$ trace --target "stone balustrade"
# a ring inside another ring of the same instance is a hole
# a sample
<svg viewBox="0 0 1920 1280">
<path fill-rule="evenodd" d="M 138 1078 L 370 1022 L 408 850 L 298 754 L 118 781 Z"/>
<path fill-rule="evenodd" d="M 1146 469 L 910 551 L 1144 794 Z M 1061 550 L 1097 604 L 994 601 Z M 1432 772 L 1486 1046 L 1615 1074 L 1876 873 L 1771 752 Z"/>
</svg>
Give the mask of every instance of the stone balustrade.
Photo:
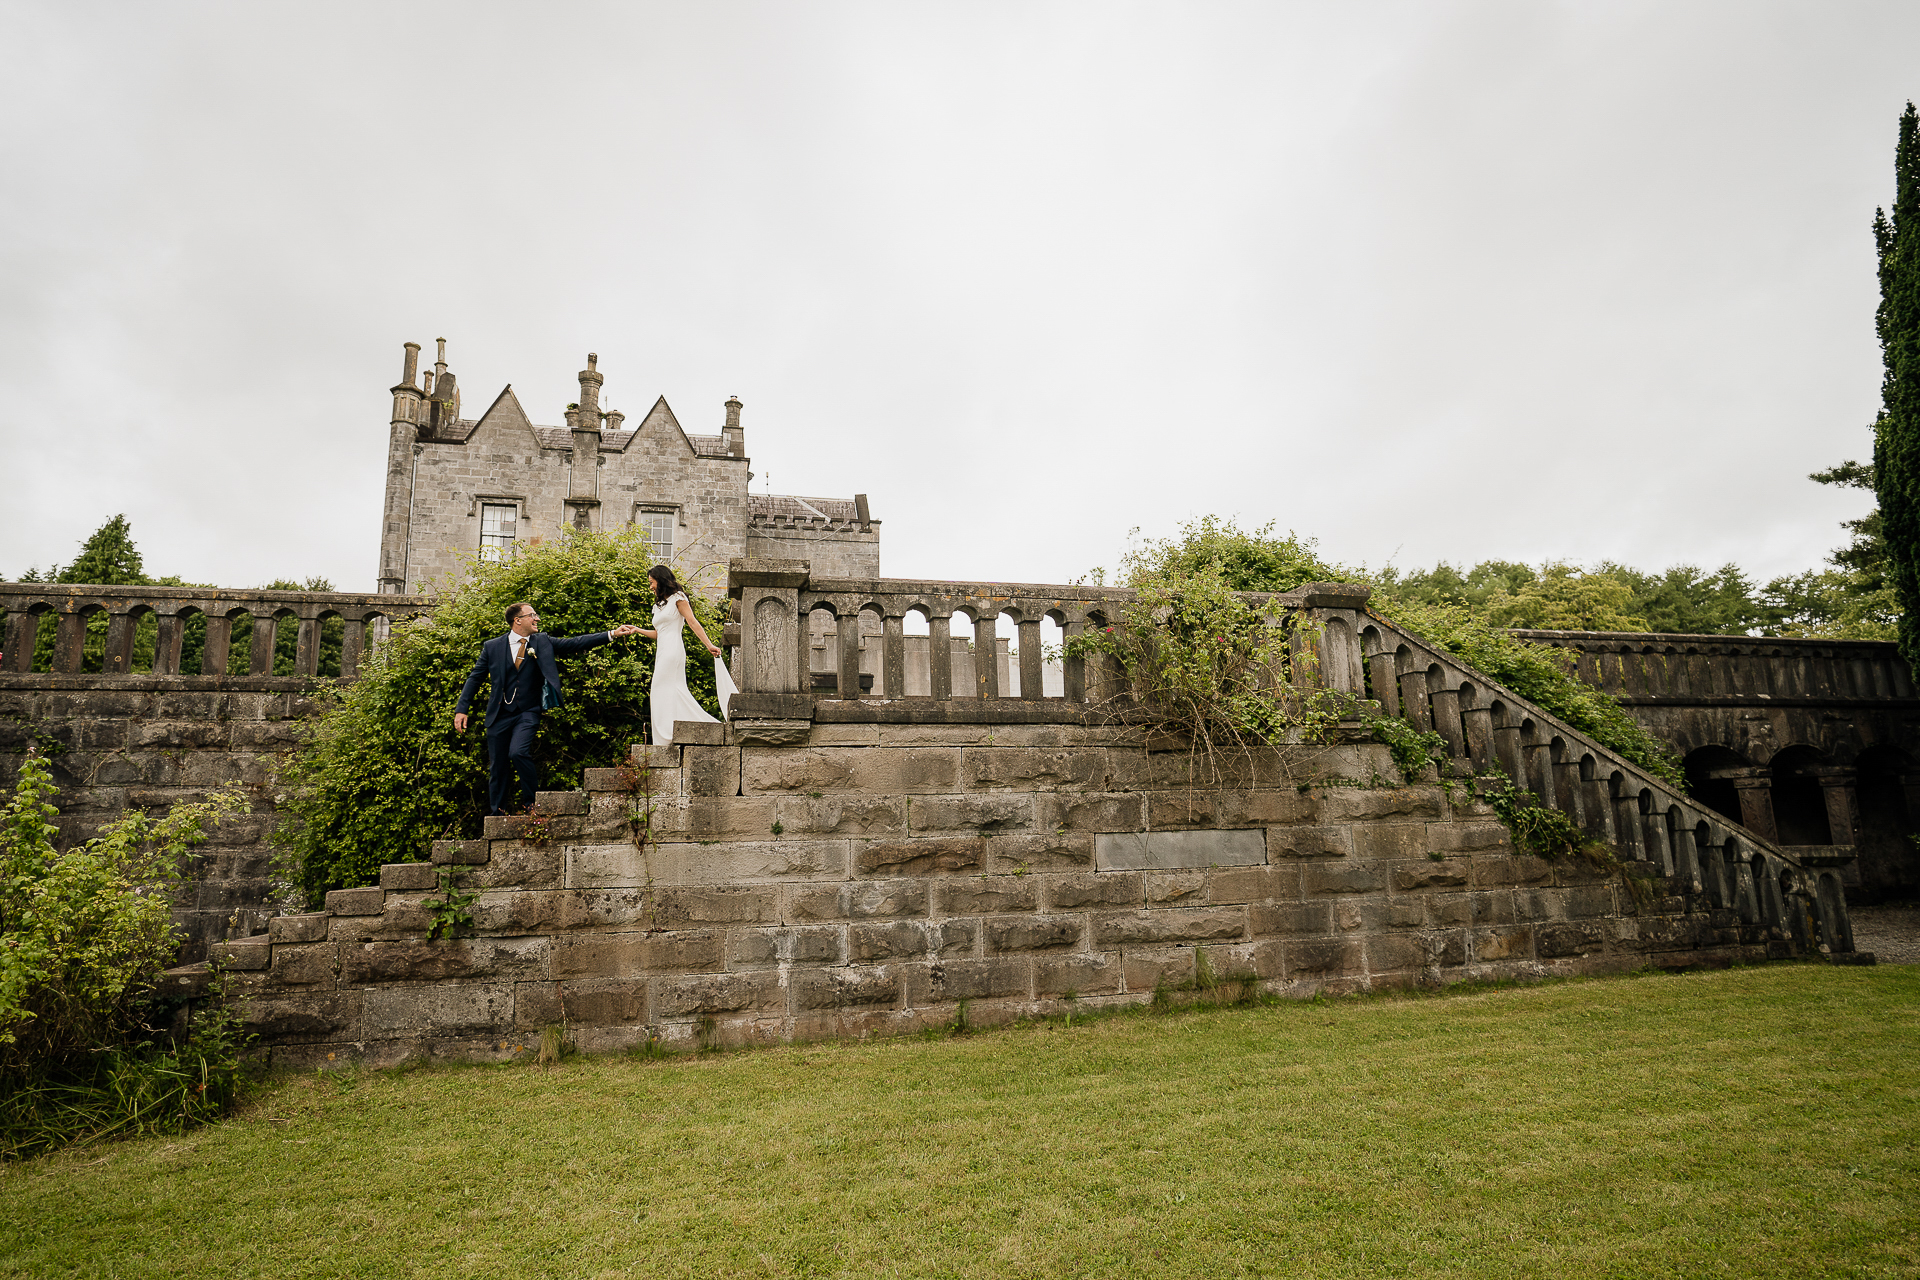
<svg viewBox="0 0 1920 1280">
<path fill-rule="evenodd" d="M 1565 649 L 1576 656 L 1578 678 L 1627 702 L 1675 702 L 1696 705 L 1724 700 L 1740 703 L 1797 701 L 1824 702 L 1910 700 L 1920 697 L 1896 645 L 1887 642 L 1707 635 L 1518 630 L 1515 636 Z"/>
<path fill-rule="evenodd" d="M 226 676 L 235 623 L 248 617 L 254 619 L 245 675 L 273 676 L 279 620 L 296 619 L 298 630 L 292 677 L 314 677 L 318 672 L 324 624 L 336 618 L 344 626 L 339 675 L 351 678 L 371 646 L 380 624 L 430 611 L 436 599 L 425 596 L 187 587 L 77 585 L 42 583 L 0 583 L 0 608 L 6 612 L 6 634 L 0 672 L 22 674 L 33 671 L 33 657 L 44 618 L 56 619 L 51 674 L 81 673 L 90 621 L 105 616 L 107 625 L 100 676 Z M 204 618 L 205 633 L 198 672 L 181 671 L 182 647 L 190 620 Z M 135 635 L 150 616 L 157 626 L 151 671 L 134 671 Z"/>
</svg>

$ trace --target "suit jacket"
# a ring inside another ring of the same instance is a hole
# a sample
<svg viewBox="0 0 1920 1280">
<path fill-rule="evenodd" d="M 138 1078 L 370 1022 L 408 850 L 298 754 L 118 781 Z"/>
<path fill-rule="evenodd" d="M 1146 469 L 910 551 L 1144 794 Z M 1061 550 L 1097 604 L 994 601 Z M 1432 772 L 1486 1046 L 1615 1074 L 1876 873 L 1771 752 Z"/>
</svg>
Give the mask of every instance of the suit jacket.
<svg viewBox="0 0 1920 1280">
<path fill-rule="evenodd" d="M 495 720 L 513 674 L 512 647 L 506 634 L 494 636 L 483 645 L 475 664 L 464 684 L 455 709 L 458 714 L 467 714 L 482 681 L 491 683 L 485 718 L 489 724 Z M 544 682 L 558 692 L 562 689 L 555 656 L 583 651 L 608 643 L 612 637 L 607 631 L 579 637 L 557 637 L 535 631 L 528 647 L 529 656 L 538 663 Z M 526 710 L 540 711 L 538 704 Z"/>
</svg>

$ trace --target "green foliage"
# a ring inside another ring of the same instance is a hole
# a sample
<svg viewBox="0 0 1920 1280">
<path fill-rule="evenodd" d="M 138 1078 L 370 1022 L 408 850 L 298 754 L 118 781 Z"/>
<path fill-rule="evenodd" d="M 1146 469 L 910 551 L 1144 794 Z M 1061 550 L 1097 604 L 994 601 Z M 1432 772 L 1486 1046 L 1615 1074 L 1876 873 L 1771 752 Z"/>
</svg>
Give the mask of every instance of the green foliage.
<svg viewBox="0 0 1920 1280">
<path fill-rule="evenodd" d="M 467 560 L 461 585 L 447 592 L 432 617 L 395 625 L 349 686 L 335 689 L 284 768 L 286 822 L 275 835 L 283 850 L 282 872 L 303 899 L 316 900 L 326 889 L 374 883 L 381 864 L 420 859 L 433 838 L 477 838 L 486 809 L 483 700 L 477 700 L 468 732 L 452 733 L 453 704 L 483 642 L 505 631 L 504 611 L 511 602 L 530 600 L 541 615 L 541 628 L 558 635 L 581 635 L 651 618 L 649 542 L 638 530 L 569 531 L 558 540 L 527 544 L 506 562 Z M 543 716 L 535 754 L 550 789 L 578 787 L 585 767 L 615 766 L 642 737 L 642 708 L 651 678 L 654 644 L 634 637 L 560 660 L 567 704 Z M 686 675 L 689 690 L 714 715 L 713 664 L 697 644 L 690 644 Z M 693 609 L 710 635 L 719 635 L 723 605 L 694 597 Z"/>
<path fill-rule="evenodd" d="M 144 574 L 143 559 L 131 536 L 130 523 L 123 513 L 109 519 L 84 542 L 79 555 L 53 577 L 53 581 L 65 584 L 131 585 L 149 585 L 151 580 Z"/>
<path fill-rule="evenodd" d="M 1666 746 L 1638 725 L 1612 696 L 1581 682 L 1572 674 L 1575 658 L 1570 652 L 1516 637 L 1463 606 L 1414 604 L 1378 592 L 1372 604 L 1383 616 L 1438 646 L 1609 748 L 1674 785 L 1685 787 L 1683 766 Z"/>
<path fill-rule="evenodd" d="M 162 1043 L 147 1022 L 155 1007 L 155 984 L 179 945 L 165 892 L 177 882 L 189 851 L 221 817 L 246 807 L 237 791 L 219 792 L 204 802 L 176 805 L 164 819 L 130 811 L 82 847 L 58 852 L 54 785 L 44 760 L 30 752 L 23 761 L 14 796 L 0 817 L 0 1100 L 0 1154 L 11 1156 L 111 1133 L 160 1131 L 210 1118 L 230 1103 L 239 1073 L 238 1027 L 220 1011 L 201 1015 L 182 1046 Z"/>
<path fill-rule="evenodd" d="M 1403 718 L 1376 715 L 1367 722 L 1377 740 L 1385 744 L 1404 783 L 1411 784 L 1429 767 L 1442 777 L 1449 758 L 1448 744 L 1440 734 L 1430 730 L 1420 730 Z"/>
<path fill-rule="evenodd" d="M 427 898 L 422 901 L 422 906 L 432 920 L 427 936 L 429 941 L 455 937 L 461 932 L 472 927 L 474 923 L 470 908 L 479 898 L 478 891 L 465 891 L 457 889 L 454 884 L 455 874 L 452 867 L 443 867 L 438 874 L 438 898 Z"/>
<path fill-rule="evenodd" d="M 1633 589 L 1616 574 L 1603 572 L 1587 573 L 1564 563 L 1549 563 L 1531 580 L 1512 593 L 1497 594 L 1488 601 L 1485 611 L 1489 622 L 1500 627 L 1595 631 L 1648 631 L 1646 618 L 1637 612 Z"/>
<path fill-rule="evenodd" d="M 1127 554 L 1122 564 L 1121 585 L 1138 589 L 1142 583 L 1169 582 L 1200 573 L 1217 578 L 1231 591 L 1285 592 L 1310 582 L 1352 580 L 1319 558 L 1314 539 L 1302 539 L 1290 532 L 1284 539 L 1275 535 L 1273 521 L 1252 532 L 1242 531 L 1235 522 L 1210 515 L 1182 525 L 1177 538 L 1149 540 Z"/>
<path fill-rule="evenodd" d="M 1517 851 L 1552 861 L 1578 856 L 1598 866 L 1613 867 L 1616 861 L 1606 846 L 1593 840 L 1562 810 L 1542 804 L 1534 795 L 1517 787 L 1504 774 L 1475 778 L 1478 798 L 1487 803 L 1511 833 Z"/>
<path fill-rule="evenodd" d="M 1217 774 L 1219 753 L 1323 738 L 1345 710 L 1337 696 L 1302 679 L 1317 652 L 1311 636 L 1298 632 L 1298 614 L 1287 614 L 1274 626 L 1235 586 L 1264 564 L 1289 578 L 1308 571 L 1299 559 L 1245 555 L 1208 560 L 1185 546 L 1164 542 L 1130 561 L 1126 584 L 1136 593 L 1112 625 L 1073 637 L 1064 648 L 1070 657 L 1110 659 L 1124 675 L 1122 692 L 1131 706 L 1148 712 L 1160 725 L 1187 735 L 1197 753 L 1211 761 Z M 1205 550 L 1227 552 L 1220 526 L 1210 519 L 1188 527 Z M 1267 534 L 1243 535 L 1234 535 L 1249 543 Z"/>
<path fill-rule="evenodd" d="M 1883 354 L 1882 410 L 1875 425 L 1874 479 L 1882 523 L 1888 578 L 1902 609 L 1898 625 L 1898 638 L 1903 656 L 1920 671 L 1920 120 L 1911 101 L 1899 120 L 1895 159 L 1895 194 L 1891 216 L 1877 209 L 1873 226 L 1878 257 L 1881 298 L 1875 320 Z"/>
</svg>

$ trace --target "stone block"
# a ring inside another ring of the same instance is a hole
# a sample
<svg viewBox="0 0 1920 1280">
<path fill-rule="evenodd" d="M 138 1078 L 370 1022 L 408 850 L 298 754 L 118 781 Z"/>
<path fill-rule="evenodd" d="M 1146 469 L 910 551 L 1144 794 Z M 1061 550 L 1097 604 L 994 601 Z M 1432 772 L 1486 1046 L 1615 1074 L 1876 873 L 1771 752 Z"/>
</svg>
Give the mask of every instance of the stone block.
<svg viewBox="0 0 1920 1280">
<path fill-rule="evenodd" d="M 515 991 L 515 1026 L 524 1034 L 555 1023 L 564 1023 L 570 1028 L 599 1026 L 641 1026 L 649 1021 L 648 981 L 632 979 L 557 982 L 532 982 L 517 984 Z"/>
<path fill-rule="evenodd" d="M 1495 961 L 1531 958 L 1534 944 L 1534 927 L 1529 925 L 1475 929 L 1471 935 L 1473 956 L 1476 961 Z"/>
<path fill-rule="evenodd" d="M 1032 961 L 1026 957 L 998 957 L 986 959 L 943 961 L 914 967 L 908 971 L 908 1003 L 911 1008 L 957 1001 L 1027 996 L 1031 989 Z"/>
<path fill-rule="evenodd" d="M 548 791 L 536 793 L 533 808 L 533 813 L 553 816 L 581 816 L 587 813 L 588 798 L 584 791 Z"/>
<path fill-rule="evenodd" d="M 1401 865 L 1394 868 L 1392 875 L 1393 885 L 1396 890 L 1404 892 L 1440 888 L 1454 888 L 1466 886 L 1469 881 L 1469 868 L 1464 861 L 1448 860 L 1436 862 L 1432 861 Z"/>
<path fill-rule="evenodd" d="M 874 726 L 878 731 L 877 744 L 887 746 L 965 746 L 988 745 L 990 739 L 994 742 L 1010 742 L 1014 745 L 1030 745 L 1025 742 L 1011 742 L 1022 729 L 1053 727 L 1049 726 L 1025 726 L 945 724 L 882 724 Z"/>
<path fill-rule="evenodd" d="M 664 807 L 657 815 L 656 839 L 680 833 L 697 841 L 770 840 L 786 835 L 785 827 L 778 833 L 773 829 L 777 822 L 773 799 L 769 797 L 729 797 L 690 797 L 683 806 Z"/>
<path fill-rule="evenodd" d="M 1515 923 L 1519 918 L 1513 893 L 1503 890 L 1475 891 L 1469 897 L 1473 912 L 1473 923 L 1480 925 L 1507 924 Z"/>
<path fill-rule="evenodd" d="M 325 912 L 274 917 L 269 922 L 268 938 L 274 943 L 311 943 L 325 940 L 331 915 Z"/>
<path fill-rule="evenodd" d="M 971 921 L 951 921 L 940 923 L 913 921 L 897 921 L 892 923 L 851 925 L 847 931 L 847 957 L 852 962 L 902 958 L 968 954 L 973 950 L 973 929 Z"/>
<path fill-rule="evenodd" d="M 344 1038 L 356 1032 L 364 994 L 358 990 L 344 991 L 307 988 L 292 992 L 278 991 L 245 997 L 235 1002 L 245 1027 L 265 1044 L 274 1046 L 273 1064 L 281 1066 L 281 1046 Z"/>
<path fill-rule="evenodd" d="M 476 928 L 483 933 L 504 936 L 519 936 L 636 925 L 662 928 L 647 892 L 637 888 L 585 890 L 499 891 L 484 893 L 472 908 Z"/>
<path fill-rule="evenodd" d="M 854 853 L 854 874 L 858 876 L 935 875 L 975 873 L 984 871 L 988 840 L 982 837 L 949 836 L 887 840 L 857 841 Z"/>
<path fill-rule="evenodd" d="M 1396 896 L 1387 903 L 1386 927 L 1397 929 L 1411 929 L 1424 928 L 1427 923 L 1427 900 L 1424 895 Z"/>
<path fill-rule="evenodd" d="M 1214 871 L 1207 876 L 1206 900 L 1213 904 L 1223 904 L 1296 899 L 1300 896 L 1301 874 L 1297 865 L 1284 865 L 1223 869 Z"/>
<path fill-rule="evenodd" d="M 1364 973 L 1364 942 L 1358 938 L 1321 938 L 1289 941 L 1283 944 L 1283 950 L 1286 976 L 1291 979 L 1306 978 L 1321 979 L 1344 976 L 1357 976 Z"/>
<path fill-rule="evenodd" d="M 484 863 L 463 871 L 457 881 L 462 887 L 547 889 L 561 887 L 566 852 L 558 843 L 532 844 L 521 841 L 500 841 L 491 843 L 489 858 Z"/>
<path fill-rule="evenodd" d="M 797 887 L 788 891 L 787 918 L 794 920 L 853 920 L 927 915 L 929 890 L 925 883 L 903 880 L 857 881 L 833 886 Z"/>
<path fill-rule="evenodd" d="M 774 818 L 783 825 L 783 834 L 798 836 L 813 835 L 907 835 L 908 802 L 906 797 L 866 796 L 844 793 L 819 797 L 782 795 L 772 798 Z"/>
<path fill-rule="evenodd" d="M 1458 853 L 1500 849 L 1511 851 L 1510 838 L 1505 827 L 1497 821 L 1443 821 L 1430 824 L 1427 831 L 1427 842 L 1429 851 L 1441 853 Z"/>
<path fill-rule="evenodd" d="M 1135 992 L 1148 992 L 1162 986 L 1179 987 L 1192 983 L 1195 977 L 1194 947 L 1166 947 L 1162 948 L 1129 948 L 1122 954 L 1122 972 L 1126 991 Z"/>
<path fill-rule="evenodd" d="M 686 794 L 697 797 L 729 797 L 739 795 L 741 790 L 740 748 L 736 746 L 712 745 L 686 745 L 682 756 Z"/>
<path fill-rule="evenodd" d="M 1393 860 L 1425 858 L 1428 854 L 1425 823 L 1375 822 L 1359 822 L 1351 828 L 1352 856 L 1357 860 Z"/>
<path fill-rule="evenodd" d="M 807 745 L 813 726 L 809 720 L 758 720 L 748 721 L 734 720 L 729 727 L 729 741 L 740 745 L 786 747 Z"/>
<path fill-rule="evenodd" d="M 1241 907 L 1167 908 L 1134 912 L 1095 914 L 1092 924 L 1094 944 L 1100 948 L 1140 943 L 1150 944 L 1242 938 L 1246 934 L 1247 912 Z"/>
<path fill-rule="evenodd" d="M 773 923 L 779 919 L 778 890 L 772 887 L 744 887 L 716 886 L 701 888 L 667 888 L 654 891 L 654 913 L 660 926 L 676 930 L 691 925 L 749 923 Z"/>
<path fill-rule="evenodd" d="M 503 1036 L 513 1030 L 514 987 L 507 982 L 487 984 L 460 984 L 379 988 L 366 991 L 362 997 L 361 1029 L 368 1040 L 397 1039 L 412 1040 L 469 1036 Z"/>
<path fill-rule="evenodd" d="M 653 770 L 679 770 L 681 746 L 677 744 L 658 745 L 636 744 L 629 749 L 629 761 L 636 765 L 643 765 Z"/>
<path fill-rule="evenodd" d="M 438 870 L 432 863 L 400 863 L 383 865 L 380 870 L 379 888 L 387 892 L 415 892 L 435 889 L 438 883 Z"/>
<path fill-rule="evenodd" d="M 1092 790 L 1104 787 L 1107 754 L 1104 748 L 1067 748 L 1051 749 L 993 746 L 963 749 L 961 763 L 962 784 L 969 790 L 1010 790 L 1025 793 L 1065 790 Z"/>
<path fill-rule="evenodd" d="M 267 941 L 267 935 L 262 933 L 251 938 L 235 938 L 230 942 L 216 942 L 207 949 L 207 960 L 220 969 L 265 969 L 273 957 L 273 950 Z"/>
<path fill-rule="evenodd" d="M 1019 873 L 1085 869 L 1094 866 L 1093 835 L 1079 832 L 1044 832 L 997 834 L 987 842 L 985 869 L 991 872 Z"/>
<path fill-rule="evenodd" d="M 1302 892 L 1306 895 L 1340 894 L 1374 892 L 1384 889 L 1386 885 L 1385 869 L 1381 864 L 1359 863 L 1337 863 L 1333 864 L 1307 864 L 1302 867 Z"/>
<path fill-rule="evenodd" d="M 1352 851 L 1352 826 L 1311 826 L 1271 827 L 1266 828 L 1267 858 L 1269 862 L 1300 858 L 1311 859 L 1340 858 L 1349 856 Z"/>
<path fill-rule="evenodd" d="M 655 883 L 662 887 L 727 886 L 746 882 L 787 879 L 845 880 L 848 854 L 846 841 L 792 841 L 779 840 L 700 843 L 663 843 L 649 846 L 644 855 L 631 844 L 579 846 L 568 849 L 568 887 L 627 887 Z"/>
<path fill-rule="evenodd" d="M 1367 969 L 1372 974 L 1391 973 L 1424 968 L 1429 962 L 1426 945 L 1417 937 L 1403 934 L 1370 935 L 1365 941 Z"/>
<path fill-rule="evenodd" d="M 654 994 L 654 1013 L 661 1018 L 688 1017 L 734 1013 L 783 1012 L 786 1007 L 786 993 L 782 987 L 780 974 L 774 970 L 728 974 L 702 974 L 656 980 Z"/>
<path fill-rule="evenodd" d="M 1038 795 L 1033 798 L 1034 826 L 1040 830 L 1102 832 L 1142 831 L 1146 824 L 1145 797 L 1139 794 L 1117 794 L 1061 792 Z"/>
<path fill-rule="evenodd" d="M 1037 996 L 1092 996 L 1118 993 L 1122 987 L 1123 966 L 1119 956 L 1113 953 L 1036 956 L 1034 963 L 1034 991 Z"/>
<path fill-rule="evenodd" d="M 430 856 L 434 865 L 478 865 L 486 863 L 490 855 L 490 842 L 486 840 L 437 840 L 432 843 Z"/>
<path fill-rule="evenodd" d="M 430 982 L 477 979 L 531 979 L 548 977 L 549 941 L 545 938 L 473 938 L 441 940 L 366 941 L 338 946 L 343 984 L 360 985 L 385 982 Z"/>
<path fill-rule="evenodd" d="M 1205 871 L 1183 871 L 1151 872 L 1146 875 L 1144 899 L 1147 906 L 1174 905 L 1198 905 L 1208 901 L 1209 875 Z"/>
<path fill-rule="evenodd" d="M 909 797 L 906 807 L 909 829 L 915 834 L 941 832 L 995 832 L 1025 830 L 1032 826 L 1032 799 L 1028 796 L 985 794 L 981 795 Z"/>
<path fill-rule="evenodd" d="M 880 795 L 950 793 L 959 791 L 959 748 L 783 748 L 743 747 L 742 752 L 742 789 L 744 794 L 835 792 L 853 791 Z"/>
<path fill-rule="evenodd" d="M 1266 863 L 1267 845 L 1265 831 L 1257 828 L 1236 830 L 1172 831 L 1095 835 L 1096 868 L 1100 871 L 1150 869 L 1161 870 L 1260 865 Z"/>
<path fill-rule="evenodd" d="M 1427 786 L 1407 786 L 1383 789 L 1325 788 L 1320 799 L 1321 820 L 1328 823 L 1373 822 L 1388 819 L 1438 819 L 1444 815 L 1444 797 L 1439 788 Z"/>
<path fill-rule="evenodd" d="M 938 881 L 938 901 L 935 910 L 942 915 L 983 915 L 1036 910 L 1038 905 L 1038 884 L 1032 876 L 984 876 Z"/>
<path fill-rule="evenodd" d="M 1057 916 L 1022 915 L 988 918 L 981 923 L 987 951 L 994 953 L 1072 949 L 1080 945 L 1084 928 L 1084 919 L 1080 916 Z"/>
<path fill-rule="evenodd" d="M 673 727 L 671 745 L 685 748 L 695 746 L 719 747 L 725 745 L 727 736 L 726 722 L 714 721 L 676 721 Z"/>
<path fill-rule="evenodd" d="M 1068 874 L 1051 877 L 1046 881 L 1045 890 L 1048 908 L 1054 911 L 1061 911 L 1102 907 L 1140 907 L 1144 905 L 1145 876 L 1138 872 L 1096 872 Z"/>
<path fill-rule="evenodd" d="M 384 909 L 385 891 L 377 886 L 361 888 L 332 890 L 325 894 L 325 909 L 333 915 L 344 916 L 378 915 Z"/>
<path fill-rule="evenodd" d="M 748 929 L 735 934 L 728 944 L 728 964 L 731 969 L 751 968 L 794 963 L 834 965 L 842 962 L 844 928 L 839 926 L 802 926 L 787 928 Z"/>
<path fill-rule="evenodd" d="M 1602 949 L 1604 940 L 1601 930 L 1593 924 L 1564 923 L 1540 925 L 1535 929 L 1536 951 L 1539 959 L 1554 959 L 1586 955 Z"/>
<path fill-rule="evenodd" d="M 299 944 L 281 944 L 272 947 L 271 973 L 275 982 L 286 986 L 319 985 L 330 988 L 335 984 L 337 976 L 337 959 L 335 945 L 324 941 Z"/>
<path fill-rule="evenodd" d="M 634 978 L 653 973 L 679 973 L 717 971 L 723 967 L 723 946 L 720 934 L 710 930 L 585 935 L 555 940 L 552 955 L 552 976 L 556 978 Z"/>
<path fill-rule="evenodd" d="M 790 979 L 794 1008 L 802 1010 L 813 1010 L 870 1007 L 897 1007 L 901 998 L 904 974 L 901 966 L 873 965 L 826 968 L 795 972 Z"/>
</svg>

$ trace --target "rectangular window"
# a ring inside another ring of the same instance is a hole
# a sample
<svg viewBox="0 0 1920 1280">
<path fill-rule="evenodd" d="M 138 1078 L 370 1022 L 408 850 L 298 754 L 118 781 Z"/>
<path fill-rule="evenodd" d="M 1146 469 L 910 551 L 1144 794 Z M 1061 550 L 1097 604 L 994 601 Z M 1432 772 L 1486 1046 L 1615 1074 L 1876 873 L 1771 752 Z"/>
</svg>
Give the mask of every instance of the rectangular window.
<svg viewBox="0 0 1920 1280">
<path fill-rule="evenodd" d="M 673 511 L 641 511 L 636 519 L 646 533 L 651 545 L 651 554 L 656 564 L 670 564 L 673 552 L 676 515 Z"/>
<path fill-rule="evenodd" d="M 499 561 L 509 558 L 516 536 L 516 506 L 509 504 L 482 504 L 481 511 L 480 555 L 482 560 Z"/>
</svg>

